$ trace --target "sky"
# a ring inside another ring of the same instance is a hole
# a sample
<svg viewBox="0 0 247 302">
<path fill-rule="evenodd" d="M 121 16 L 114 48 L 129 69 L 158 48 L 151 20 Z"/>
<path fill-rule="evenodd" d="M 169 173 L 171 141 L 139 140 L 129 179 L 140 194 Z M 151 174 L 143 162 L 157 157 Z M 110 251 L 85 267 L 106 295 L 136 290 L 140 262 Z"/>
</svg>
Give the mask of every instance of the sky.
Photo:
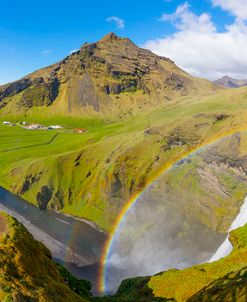
<svg viewBox="0 0 247 302">
<path fill-rule="evenodd" d="M 95 42 L 109 32 L 115 32 L 118 36 L 128 37 L 139 46 L 147 48 L 160 55 L 168 57 L 174 61 L 180 67 L 194 75 L 214 80 L 224 75 L 228 75 L 237 78 L 247 78 L 247 0 L 147 0 L 96 0 L 92 1 L 76 0 L 67 1 L 61 0 L 55 0 L 29 1 L 10 0 L 1 2 L 0 35 L 0 84 L 16 80 L 37 69 L 59 61 L 86 42 Z"/>
</svg>

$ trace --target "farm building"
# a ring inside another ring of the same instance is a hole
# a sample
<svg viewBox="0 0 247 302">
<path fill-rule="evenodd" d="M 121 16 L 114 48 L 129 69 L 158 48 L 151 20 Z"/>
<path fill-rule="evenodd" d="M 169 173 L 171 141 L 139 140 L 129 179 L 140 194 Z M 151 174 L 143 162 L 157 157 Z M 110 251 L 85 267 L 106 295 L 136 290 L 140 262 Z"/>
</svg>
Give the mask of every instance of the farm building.
<svg viewBox="0 0 247 302">
<path fill-rule="evenodd" d="M 22 128 L 29 130 L 33 130 L 44 129 L 44 127 L 42 125 L 38 124 L 31 124 Z"/>
<path fill-rule="evenodd" d="M 62 126 L 58 125 L 50 125 L 52 126 L 48 126 L 48 128 L 49 130 L 62 129 Z"/>
<path fill-rule="evenodd" d="M 87 129 L 83 128 L 77 128 L 79 129 L 75 129 L 74 132 L 77 133 L 82 133 L 80 134 L 85 133 L 87 132 Z"/>
</svg>

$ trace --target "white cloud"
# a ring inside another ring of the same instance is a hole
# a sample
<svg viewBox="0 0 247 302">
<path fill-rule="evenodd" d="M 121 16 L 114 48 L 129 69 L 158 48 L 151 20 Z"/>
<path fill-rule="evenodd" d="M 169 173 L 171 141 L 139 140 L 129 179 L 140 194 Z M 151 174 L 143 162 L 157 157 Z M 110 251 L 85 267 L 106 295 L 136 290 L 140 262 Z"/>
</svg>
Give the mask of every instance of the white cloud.
<svg viewBox="0 0 247 302">
<path fill-rule="evenodd" d="M 172 35 L 162 38 L 145 42 L 145 47 L 160 55 L 167 57 L 175 61 L 175 63 L 188 72 L 196 76 L 205 77 L 211 79 L 215 79 L 227 75 L 238 78 L 247 78 L 247 25 L 239 19 L 236 19 L 234 23 L 226 27 L 224 32 L 218 32 L 216 26 L 213 22 L 209 14 L 205 13 L 198 15 L 192 13 L 187 2 L 178 7 L 175 13 L 170 15 L 163 15 L 161 18 L 162 21 L 170 21 L 174 23 L 178 31 Z"/>
<path fill-rule="evenodd" d="M 246 0 L 212 0 L 213 5 L 216 6 L 220 7 L 224 10 L 228 11 L 229 12 L 234 16 L 235 16 L 240 19 L 245 20 L 247 19 L 247 4 Z"/>
<path fill-rule="evenodd" d="M 163 14 L 159 20 L 160 21 L 170 21 L 174 23 L 178 30 L 190 30 L 209 31 L 213 31 L 214 27 L 211 21 L 211 17 L 208 14 L 204 13 L 202 15 L 198 16 L 194 14 L 189 10 L 189 6 L 187 2 L 184 2 L 186 3 L 179 5 L 174 14 Z"/>
<path fill-rule="evenodd" d="M 125 21 L 122 19 L 116 16 L 112 16 L 110 17 L 109 17 L 105 20 L 108 22 L 114 22 L 117 28 L 122 29 L 125 27 Z"/>
</svg>

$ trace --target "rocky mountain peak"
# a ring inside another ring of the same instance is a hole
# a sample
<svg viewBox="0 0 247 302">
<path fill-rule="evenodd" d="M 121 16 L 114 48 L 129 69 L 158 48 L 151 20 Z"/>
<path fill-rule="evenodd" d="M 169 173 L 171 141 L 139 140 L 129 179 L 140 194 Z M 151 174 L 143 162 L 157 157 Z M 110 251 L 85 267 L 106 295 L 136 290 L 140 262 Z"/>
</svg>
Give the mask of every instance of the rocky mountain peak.
<svg viewBox="0 0 247 302">
<path fill-rule="evenodd" d="M 141 110 L 145 111 L 147 106 L 159 106 L 164 102 L 172 99 L 177 96 L 186 95 L 193 90 L 201 91 L 201 86 L 206 86 L 211 90 L 211 84 L 205 81 L 201 84 L 199 80 L 192 77 L 180 69 L 169 59 L 159 56 L 146 49 L 141 48 L 136 45 L 128 38 L 122 38 L 111 32 L 98 41 L 93 43 L 85 43 L 79 50 L 74 52 L 63 60 L 46 68 L 41 69 L 31 74 L 16 82 L 0 87 L 0 108 L 7 108 L 9 103 L 16 99 L 15 96 L 18 95 L 17 107 L 26 109 L 35 106 L 51 106 L 61 94 L 63 99 L 67 104 L 66 112 L 78 111 L 79 110 L 83 111 L 90 107 L 95 111 L 100 112 L 108 113 L 110 108 L 113 113 L 122 111 L 124 106 L 128 107 L 129 111 L 137 111 Z M 121 99 L 132 98 L 138 101 L 138 105 L 125 105 L 126 102 L 116 102 L 116 97 Z M 148 97 L 149 101 L 145 101 Z"/>
<path fill-rule="evenodd" d="M 107 34 L 98 42 L 106 42 L 119 40 L 123 39 L 121 38 L 114 33 L 115 32 L 111 32 Z"/>
</svg>

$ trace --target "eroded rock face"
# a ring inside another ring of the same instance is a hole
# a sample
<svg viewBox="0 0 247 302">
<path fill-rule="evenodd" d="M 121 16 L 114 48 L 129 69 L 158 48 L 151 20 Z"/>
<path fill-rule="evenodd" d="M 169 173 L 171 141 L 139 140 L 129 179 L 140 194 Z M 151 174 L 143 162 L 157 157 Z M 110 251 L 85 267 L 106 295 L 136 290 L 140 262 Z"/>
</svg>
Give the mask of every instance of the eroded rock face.
<svg viewBox="0 0 247 302">
<path fill-rule="evenodd" d="M 53 193 L 53 188 L 51 188 L 47 186 L 43 186 L 42 188 L 41 186 L 41 190 L 37 195 L 37 199 L 38 205 L 40 209 L 47 209 L 47 206 L 52 197 Z"/>
<path fill-rule="evenodd" d="M 181 90 L 185 90 L 187 85 L 190 84 L 188 79 L 185 79 L 187 78 L 181 76 L 174 73 L 172 73 L 166 80 L 166 84 L 171 86 L 174 90 L 180 91 Z"/>
<path fill-rule="evenodd" d="M 26 78 L 21 80 L 20 80 L 0 87 L 0 101 L 5 98 L 8 97 L 15 95 L 29 87 L 32 83 L 32 82 L 30 79 Z"/>
<path fill-rule="evenodd" d="M 238 169 L 242 171 L 243 176 L 246 176 L 247 172 L 247 156 L 241 152 L 241 133 L 237 133 L 237 134 L 223 140 L 221 144 L 213 146 L 213 147 L 208 150 L 202 155 L 206 162 L 215 162 L 224 165 L 229 168 L 234 169 Z"/>
<path fill-rule="evenodd" d="M 62 196 L 61 192 L 57 191 L 54 195 L 53 201 L 51 201 L 50 208 L 57 210 L 61 210 L 64 206 L 63 194 Z"/>
<path fill-rule="evenodd" d="M 86 73 L 83 76 L 76 78 L 71 79 L 69 83 L 68 94 L 68 107 L 69 111 L 71 111 L 75 108 L 77 108 L 91 106 L 95 109 L 94 110 L 98 112 L 100 109 L 99 97 L 98 96 L 95 87 L 95 85 L 90 74 Z"/>
<path fill-rule="evenodd" d="M 21 195 L 25 194 L 30 188 L 31 186 L 32 185 L 37 182 L 38 182 L 40 178 L 35 176 L 28 176 L 25 180 L 19 193 Z"/>
<path fill-rule="evenodd" d="M 30 108 L 34 106 L 47 106 L 51 105 L 58 95 L 59 89 L 59 82 L 57 78 L 53 79 L 48 82 L 45 82 L 43 78 L 38 78 L 34 81 L 33 85 L 25 90 L 21 98 L 21 105 L 25 107 Z"/>
</svg>

